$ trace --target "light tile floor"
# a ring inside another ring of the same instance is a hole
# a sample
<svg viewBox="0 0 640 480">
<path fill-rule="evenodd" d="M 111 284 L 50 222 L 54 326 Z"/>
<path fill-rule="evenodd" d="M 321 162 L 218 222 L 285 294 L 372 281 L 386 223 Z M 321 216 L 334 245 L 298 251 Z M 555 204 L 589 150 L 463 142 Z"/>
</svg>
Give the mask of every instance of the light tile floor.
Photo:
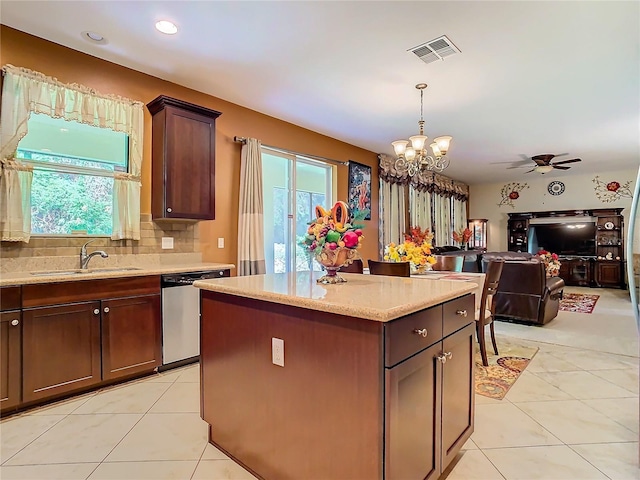
<svg viewBox="0 0 640 480">
<path fill-rule="evenodd" d="M 502 401 L 477 396 L 475 432 L 447 474 L 448 480 L 535 479 L 639 479 L 638 458 L 638 337 L 628 298 L 625 291 L 567 288 L 572 292 L 595 293 L 602 296 L 591 315 L 563 312 L 546 327 L 534 327 L 498 322 L 496 328 L 499 338 L 514 343 L 537 346 L 541 349 Z M 0 424 L 0 476 L 3 480 L 20 479 L 48 479 L 135 480 L 142 479 L 243 480 L 255 478 L 207 442 L 207 426 L 199 417 L 198 366 L 194 365 L 108 388 L 36 409 L 3 420 Z"/>
</svg>

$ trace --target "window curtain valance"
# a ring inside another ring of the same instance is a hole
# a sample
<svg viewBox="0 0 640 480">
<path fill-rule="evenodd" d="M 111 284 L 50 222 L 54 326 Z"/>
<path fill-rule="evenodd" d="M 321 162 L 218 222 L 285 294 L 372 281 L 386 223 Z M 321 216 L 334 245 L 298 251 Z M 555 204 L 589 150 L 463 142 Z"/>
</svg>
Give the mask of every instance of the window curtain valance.
<svg viewBox="0 0 640 480">
<path fill-rule="evenodd" d="M 27 122 L 32 112 L 126 133 L 129 138 L 129 173 L 114 176 L 114 219 L 112 239 L 117 240 L 127 238 L 139 240 L 140 236 L 139 218 L 140 206 L 140 179 L 142 160 L 144 117 L 143 103 L 115 95 L 106 95 L 84 86 L 76 84 L 63 84 L 56 79 L 28 69 L 5 64 L 2 69 L 4 77 L 3 81 L 2 110 L 0 114 L 0 175 L 4 178 L 9 164 L 15 162 L 15 153 L 20 141 L 28 132 Z M 18 215 L 27 210 L 23 205 L 20 211 L 9 212 L 10 215 Z M 2 240 L 7 239 L 3 229 Z M 12 220 L 8 223 L 16 223 Z"/>
<path fill-rule="evenodd" d="M 379 177 L 389 183 L 405 185 L 410 185 L 413 189 L 423 192 L 435 193 L 443 196 L 456 198 L 461 201 L 468 201 L 469 189 L 468 185 L 432 171 L 421 171 L 412 177 L 409 177 L 407 173 L 400 173 L 395 167 L 395 158 L 380 153 L 379 157 Z"/>
</svg>

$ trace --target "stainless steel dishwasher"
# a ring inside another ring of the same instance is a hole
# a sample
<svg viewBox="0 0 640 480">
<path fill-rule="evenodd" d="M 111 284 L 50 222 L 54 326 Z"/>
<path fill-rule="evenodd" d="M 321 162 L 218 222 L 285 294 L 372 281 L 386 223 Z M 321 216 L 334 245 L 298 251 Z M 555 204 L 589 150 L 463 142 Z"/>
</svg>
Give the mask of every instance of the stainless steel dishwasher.
<svg viewBox="0 0 640 480">
<path fill-rule="evenodd" d="M 194 280 L 230 277 L 230 270 L 214 270 L 212 271 L 205 271 L 162 275 L 162 316 L 163 344 L 163 366 L 159 369 L 163 370 L 194 362 L 199 359 L 200 312 L 199 289 L 192 286 Z"/>
</svg>

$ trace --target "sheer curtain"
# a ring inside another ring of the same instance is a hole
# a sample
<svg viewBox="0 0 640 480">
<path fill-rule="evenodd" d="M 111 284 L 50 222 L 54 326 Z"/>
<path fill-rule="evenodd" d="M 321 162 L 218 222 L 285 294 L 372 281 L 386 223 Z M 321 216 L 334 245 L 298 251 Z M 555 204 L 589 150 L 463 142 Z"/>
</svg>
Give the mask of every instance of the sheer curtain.
<svg viewBox="0 0 640 480">
<path fill-rule="evenodd" d="M 241 152 L 240 190 L 239 205 L 238 234 L 238 276 L 253 275 L 266 273 L 266 267 L 264 247 L 264 216 L 261 142 L 253 138 L 247 138 Z"/>
<path fill-rule="evenodd" d="M 2 217 L 2 239 L 11 234 L 5 231 L 8 225 L 27 224 L 24 213 L 30 210 L 30 196 L 25 196 L 25 190 L 18 191 L 9 185 L 9 181 L 15 184 L 11 177 L 11 165 L 17 163 L 14 157 L 19 142 L 28 132 L 28 119 L 32 112 L 126 133 L 129 137 L 129 172 L 114 175 L 113 231 L 111 239 L 140 239 L 140 179 L 142 159 L 143 121 L 144 117 L 143 103 L 114 95 L 103 95 L 87 87 L 76 84 L 64 84 L 51 77 L 23 68 L 6 65 L 2 69 L 4 77 L 3 82 L 0 141 L 1 182 L 6 183 L 2 190 L 8 192 L 8 217 Z M 30 234 L 30 219 L 27 233 L 15 241 L 27 241 Z M 22 198 L 17 199 L 18 192 Z"/>
<path fill-rule="evenodd" d="M 435 244 L 438 246 L 450 245 L 453 243 L 452 234 L 451 207 L 451 197 L 443 195 L 434 194 L 433 198 L 435 223 Z"/>
<path fill-rule="evenodd" d="M 395 183 L 391 183 L 381 179 L 379 193 L 379 254 L 381 259 L 384 246 L 391 242 L 398 243 L 403 240 L 403 235 L 406 231 L 405 218 L 406 205 L 405 204 L 405 186 Z"/>
<path fill-rule="evenodd" d="M 452 205 L 453 223 L 453 230 L 458 231 L 458 232 L 468 227 L 467 216 L 467 204 L 466 200 L 461 200 L 452 196 L 451 201 Z"/>
<path fill-rule="evenodd" d="M 433 233 L 433 225 L 431 207 L 431 193 L 427 191 L 420 191 L 410 185 L 409 190 L 410 222 L 410 226 L 420 226 L 423 230 L 428 229 Z"/>
</svg>

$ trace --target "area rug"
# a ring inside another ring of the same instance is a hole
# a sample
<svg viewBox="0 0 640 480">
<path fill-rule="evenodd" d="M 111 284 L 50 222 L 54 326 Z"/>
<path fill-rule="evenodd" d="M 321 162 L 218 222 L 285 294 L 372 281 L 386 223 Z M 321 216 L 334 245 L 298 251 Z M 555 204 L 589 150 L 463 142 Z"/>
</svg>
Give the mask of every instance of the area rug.
<svg viewBox="0 0 640 480">
<path fill-rule="evenodd" d="M 485 367 L 482 363 L 479 347 L 476 344 L 475 367 L 475 392 L 480 395 L 499 400 L 503 399 L 504 397 L 530 362 L 539 349 L 535 347 L 529 347 L 513 344 L 498 340 L 498 345 L 499 355 L 494 355 L 490 339 L 488 339 L 487 346 L 487 357 L 489 366 Z"/>
<path fill-rule="evenodd" d="M 571 293 L 564 293 L 560 303 L 559 311 L 565 311 L 577 313 L 584 313 L 591 314 L 600 296 L 598 295 Z"/>
</svg>

